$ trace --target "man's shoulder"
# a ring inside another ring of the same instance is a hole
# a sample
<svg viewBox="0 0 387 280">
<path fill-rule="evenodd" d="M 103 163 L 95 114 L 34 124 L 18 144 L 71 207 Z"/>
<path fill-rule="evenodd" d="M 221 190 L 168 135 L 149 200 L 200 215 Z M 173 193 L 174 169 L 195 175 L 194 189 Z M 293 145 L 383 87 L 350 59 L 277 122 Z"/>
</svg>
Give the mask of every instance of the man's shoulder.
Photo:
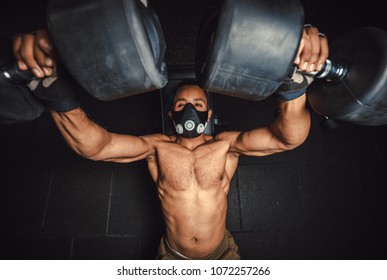
<svg viewBox="0 0 387 280">
<path fill-rule="evenodd" d="M 214 139 L 217 141 L 223 140 L 228 141 L 237 137 L 242 132 L 238 131 L 224 131 L 215 135 Z"/>
<path fill-rule="evenodd" d="M 171 137 L 171 136 L 166 135 L 161 133 L 156 133 L 158 134 L 150 134 L 142 136 L 140 137 L 142 138 L 146 141 L 152 143 L 165 142 L 169 142 L 173 141 Z"/>
</svg>

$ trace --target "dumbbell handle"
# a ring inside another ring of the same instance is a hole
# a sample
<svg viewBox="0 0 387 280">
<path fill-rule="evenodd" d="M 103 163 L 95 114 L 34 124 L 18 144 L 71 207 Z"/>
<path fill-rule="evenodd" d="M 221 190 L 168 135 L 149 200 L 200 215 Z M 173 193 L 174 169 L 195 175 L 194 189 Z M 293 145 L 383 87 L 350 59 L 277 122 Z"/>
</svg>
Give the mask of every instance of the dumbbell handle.
<svg viewBox="0 0 387 280">
<path fill-rule="evenodd" d="M 23 83 L 31 81 L 38 78 L 33 74 L 31 70 L 20 70 L 15 62 L 14 64 L 10 64 L 2 66 L 0 74 L 6 78 L 7 79 L 17 83 Z"/>
<path fill-rule="evenodd" d="M 322 69 L 318 71 L 309 72 L 308 75 L 312 76 L 315 78 L 324 79 L 329 82 L 336 82 L 340 80 L 345 76 L 347 72 L 347 68 L 346 64 L 342 63 L 333 63 L 328 58 Z M 28 82 L 32 80 L 37 78 L 30 69 L 26 70 L 20 70 L 15 62 L 12 64 L 6 65 L 1 68 L 1 75 L 10 80 L 14 82 Z"/>
<path fill-rule="evenodd" d="M 336 82 L 340 80 L 346 75 L 347 71 L 347 65 L 344 63 L 332 63 L 331 60 L 327 59 L 323 67 L 320 71 L 316 71 L 308 73 L 308 75 L 312 76 L 315 78 L 324 79 L 329 82 Z"/>
</svg>

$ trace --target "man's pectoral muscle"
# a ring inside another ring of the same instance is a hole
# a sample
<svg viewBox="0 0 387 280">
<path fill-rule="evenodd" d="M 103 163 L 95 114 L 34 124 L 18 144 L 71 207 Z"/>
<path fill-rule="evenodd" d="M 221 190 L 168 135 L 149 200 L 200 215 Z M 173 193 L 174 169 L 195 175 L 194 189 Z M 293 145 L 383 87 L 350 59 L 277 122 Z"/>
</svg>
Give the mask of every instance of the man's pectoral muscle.
<svg viewBox="0 0 387 280">
<path fill-rule="evenodd" d="M 153 178 L 156 182 L 166 224 L 167 240 L 172 247 L 188 257 L 202 257 L 211 253 L 220 244 L 224 237 L 227 206 L 227 196 L 231 180 L 237 165 L 236 160 L 229 160 L 228 149 L 228 143 L 223 141 L 202 144 L 192 151 L 174 142 L 160 142 L 155 147 L 155 155 L 148 157 L 148 166 Z"/>
</svg>

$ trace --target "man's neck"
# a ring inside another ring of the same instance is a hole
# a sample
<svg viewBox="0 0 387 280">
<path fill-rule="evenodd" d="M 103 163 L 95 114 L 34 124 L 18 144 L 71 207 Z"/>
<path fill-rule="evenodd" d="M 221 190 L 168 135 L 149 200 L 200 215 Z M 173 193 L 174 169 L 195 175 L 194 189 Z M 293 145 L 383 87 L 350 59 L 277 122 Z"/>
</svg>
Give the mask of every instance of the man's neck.
<svg viewBox="0 0 387 280">
<path fill-rule="evenodd" d="M 201 134 L 201 135 L 195 138 L 187 138 L 179 136 L 177 138 L 176 143 L 181 145 L 185 147 L 190 150 L 193 150 L 199 146 L 207 142 L 207 140 L 205 134 Z"/>
</svg>

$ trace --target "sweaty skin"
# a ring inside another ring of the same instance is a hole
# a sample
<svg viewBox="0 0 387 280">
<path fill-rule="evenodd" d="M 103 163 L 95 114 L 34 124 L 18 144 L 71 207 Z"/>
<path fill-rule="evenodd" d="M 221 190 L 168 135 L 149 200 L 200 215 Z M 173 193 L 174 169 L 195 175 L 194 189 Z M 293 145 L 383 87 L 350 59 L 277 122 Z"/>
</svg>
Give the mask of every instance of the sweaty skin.
<svg viewBox="0 0 387 280">
<path fill-rule="evenodd" d="M 237 167 L 239 155 L 263 156 L 295 148 L 305 140 L 309 132 L 310 122 L 309 112 L 306 108 L 306 99 L 304 95 L 295 100 L 278 104 L 281 112 L 273 124 L 245 132 L 223 132 L 214 137 L 203 134 L 195 138 L 185 138 L 160 134 L 141 136 L 122 135 L 108 132 L 87 118 L 83 110 L 79 108 L 65 113 L 51 112 L 58 127 L 72 149 L 82 156 L 94 160 L 100 160 L 118 162 L 130 162 L 143 159 L 147 160 L 150 173 L 157 187 L 166 226 L 166 238 L 171 247 L 187 257 L 194 258 L 199 258 L 207 256 L 217 248 L 224 238 L 226 226 L 227 198 L 231 180 Z M 177 94 L 174 103 L 174 110 L 181 110 L 187 102 L 192 103 L 198 110 L 207 111 L 207 99 L 203 90 L 196 85 L 183 87 Z M 213 112 L 208 110 L 208 120 Z"/>
<path fill-rule="evenodd" d="M 237 163 L 237 157 L 228 153 L 229 147 L 227 141 L 212 141 L 212 137 L 207 136 L 202 143 L 191 149 L 179 144 L 178 138 L 172 137 L 155 145 L 155 152 L 147 157 L 148 165 L 152 176 L 156 183 L 166 224 L 166 233 L 167 239 L 172 248 L 185 255 L 192 258 L 204 257 L 214 251 L 224 238 L 227 206 L 227 195 L 230 185 L 230 181 L 236 169 Z"/>
</svg>

